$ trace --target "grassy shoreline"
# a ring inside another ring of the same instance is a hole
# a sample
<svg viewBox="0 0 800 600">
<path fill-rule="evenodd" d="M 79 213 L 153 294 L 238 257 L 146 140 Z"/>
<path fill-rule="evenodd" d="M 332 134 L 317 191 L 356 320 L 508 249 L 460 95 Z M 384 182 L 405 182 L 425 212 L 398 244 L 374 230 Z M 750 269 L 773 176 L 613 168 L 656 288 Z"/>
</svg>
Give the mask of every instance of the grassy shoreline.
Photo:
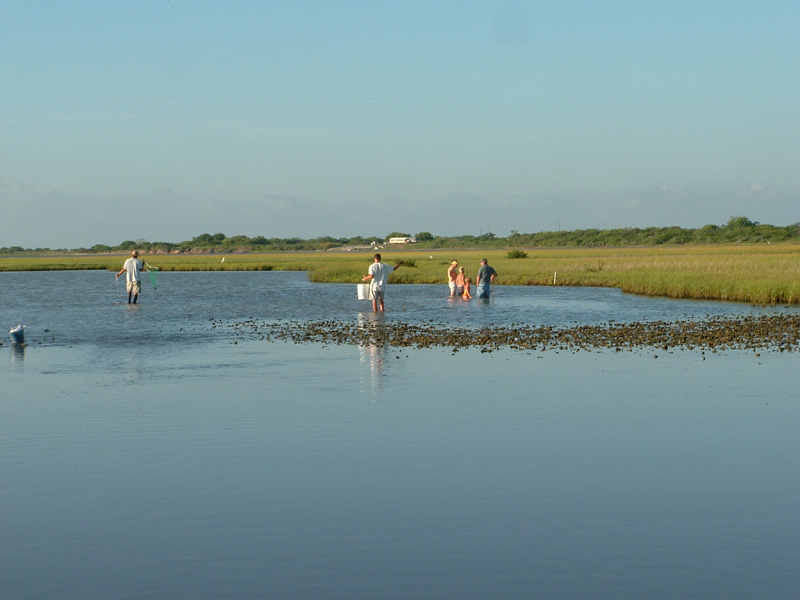
<svg viewBox="0 0 800 600">
<path fill-rule="evenodd" d="M 455 258 L 464 267 L 468 276 L 475 277 L 481 258 L 485 257 L 498 272 L 497 285 L 553 285 L 611 287 L 635 294 L 679 298 L 734 301 L 758 304 L 800 304 L 800 245 L 790 244 L 756 245 L 718 245 L 599 249 L 526 249 L 527 258 L 509 258 L 509 250 L 402 250 L 382 249 L 384 261 L 390 264 L 405 263 L 391 278 L 392 283 L 445 284 L 447 266 Z M 372 261 L 370 251 L 348 252 L 287 252 L 232 254 L 143 254 L 142 259 L 162 271 L 307 271 L 311 281 L 322 283 L 349 283 L 359 281 Z M 118 271 L 127 255 L 71 255 L 44 257 L 0 257 L 0 271 L 89 270 Z"/>
</svg>

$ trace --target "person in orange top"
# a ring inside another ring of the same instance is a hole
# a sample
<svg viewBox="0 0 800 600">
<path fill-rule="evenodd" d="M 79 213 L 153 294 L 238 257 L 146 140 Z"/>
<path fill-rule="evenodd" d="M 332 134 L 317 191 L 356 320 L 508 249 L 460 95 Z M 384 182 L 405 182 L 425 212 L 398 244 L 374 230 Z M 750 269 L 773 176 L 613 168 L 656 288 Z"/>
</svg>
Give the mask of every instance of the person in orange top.
<svg viewBox="0 0 800 600">
<path fill-rule="evenodd" d="M 462 296 L 464 299 L 468 299 L 472 298 L 471 291 L 471 287 L 472 279 L 470 278 L 466 278 L 465 282 L 464 289 Z"/>
</svg>

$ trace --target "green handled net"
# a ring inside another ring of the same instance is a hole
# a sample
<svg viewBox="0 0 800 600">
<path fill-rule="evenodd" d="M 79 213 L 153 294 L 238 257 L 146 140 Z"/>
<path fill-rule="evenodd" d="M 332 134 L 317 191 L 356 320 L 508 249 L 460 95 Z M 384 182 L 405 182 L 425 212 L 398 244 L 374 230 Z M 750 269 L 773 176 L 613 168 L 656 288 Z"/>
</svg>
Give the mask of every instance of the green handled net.
<svg viewBox="0 0 800 600">
<path fill-rule="evenodd" d="M 158 268 L 152 266 L 147 263 L 145 263 L 151 284 L 153 289 L 157 289 L 157 280 Z"/>
</svg>

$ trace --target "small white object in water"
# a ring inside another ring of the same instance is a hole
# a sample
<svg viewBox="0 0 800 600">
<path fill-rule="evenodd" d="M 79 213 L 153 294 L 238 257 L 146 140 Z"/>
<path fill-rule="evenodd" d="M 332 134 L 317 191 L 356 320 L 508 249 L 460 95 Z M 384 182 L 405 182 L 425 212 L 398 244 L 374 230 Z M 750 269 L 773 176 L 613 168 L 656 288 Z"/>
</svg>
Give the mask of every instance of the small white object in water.
<svg viewBox="0 0 800 600">
<path fill-rule="evenodd" d="M 24 333 L 25 325 L 18 325 L 9 331 L 13 342 L 17 345 L 24 345 Z"/>
</svg>

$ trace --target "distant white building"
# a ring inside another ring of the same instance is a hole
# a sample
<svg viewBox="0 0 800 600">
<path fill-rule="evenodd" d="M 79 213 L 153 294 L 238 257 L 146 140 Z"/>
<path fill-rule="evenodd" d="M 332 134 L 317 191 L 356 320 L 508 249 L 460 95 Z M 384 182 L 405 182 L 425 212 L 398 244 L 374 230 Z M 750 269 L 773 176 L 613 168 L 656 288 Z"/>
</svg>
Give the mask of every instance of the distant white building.
<svg viewBox="0 0 800 600">
<path fill-rule="evenodd" d="M 407 236 L 405 237 L 393 237 L 389 239 L 388 244 L 401 244 L 416 243 L 416 237 Z"/>
</svg>

